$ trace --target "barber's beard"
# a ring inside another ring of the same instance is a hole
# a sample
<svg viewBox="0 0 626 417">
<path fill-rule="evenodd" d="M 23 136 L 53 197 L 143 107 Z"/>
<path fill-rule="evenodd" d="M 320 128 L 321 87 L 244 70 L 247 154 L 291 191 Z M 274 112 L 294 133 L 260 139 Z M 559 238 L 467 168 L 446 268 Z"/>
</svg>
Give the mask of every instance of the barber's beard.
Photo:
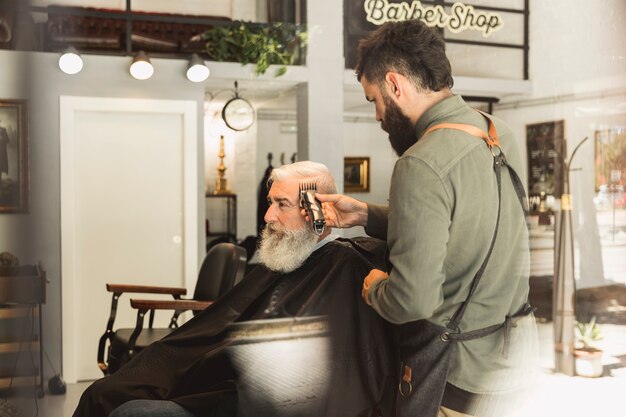
<svg viewBox="0 0 626 417">
<path fill-rule="evenodd" d="M 276 272 L 287 273 L 299 268 L 310 255 L 317 241 L 318 237 L 308 223 L 298 230 L 289 230 L 280 225 L 272 224 L 267 224 L 262 232 L 262 239 L 259 248 L 259 258 L 262 264 L 271 270 Z"/>
<path fill-rule="evenodd" d="M 408 117 L 404 115 L 399 107 L 395 103 L 388 94 L 383 92 L 383 100 L 385 107 L 385 113 L 381 125 L 382 129 L 388 133 L 390 142 L 392 147 L 398 156 L 400 156 L 417 141 L 415 127 Z"/>
</svg>

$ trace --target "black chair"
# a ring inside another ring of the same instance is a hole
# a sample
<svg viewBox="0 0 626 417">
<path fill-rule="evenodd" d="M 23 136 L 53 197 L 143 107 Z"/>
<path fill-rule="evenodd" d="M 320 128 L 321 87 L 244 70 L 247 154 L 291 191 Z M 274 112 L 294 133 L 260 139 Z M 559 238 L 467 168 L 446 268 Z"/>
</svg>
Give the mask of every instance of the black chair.
<svg viewBox="0 0 626 417">
<path fill-rule="evenodd" d="M 206 255 L 199 272 L 197 283 L 194 292 L 193 299 L 181 299 L 186 293 L 186 288 L 148 286 L 117 284 L 107 284 L 107 291 L 113 293 L 110 314 L 105 332 L 99 340 L 97 358 L 99 367 L 105 375 L 114 373 L 135 354 L 145 347 L 171 333 L 178 325 L 179 314 L 190 309 L 194 315 L 208 307 L 215 300 L 227 292 L 243 278 L 246 266 L 246 250 L 231 243 L 221 243 L 212 247 Z M 113 329 L 119 297 L 124 293 L 170 294 L 174 300 L 148 300 L 130 299 L 130 305 L 137 310 L 137 319 L 135 328 Z M 167 328 L 153 328 L 155 310 L 175 310 Z M 144 328 L 144 316 L 150 311 L 148 327 Z M 107 340 L 109 344 L 106 363 L 104 357 Z"/>
</svg>

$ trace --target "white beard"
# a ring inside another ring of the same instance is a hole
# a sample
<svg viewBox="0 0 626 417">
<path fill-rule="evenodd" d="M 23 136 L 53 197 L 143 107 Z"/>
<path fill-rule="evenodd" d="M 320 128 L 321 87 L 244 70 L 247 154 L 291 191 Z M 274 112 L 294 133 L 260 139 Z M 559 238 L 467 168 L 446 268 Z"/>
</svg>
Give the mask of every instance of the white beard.
<svg viewBox="0 0 626 417">
<path fill-rule="evenodd" d="M 287 273 L 291 272 L 300 267 L 311 254 L 318 239 L 317 235 L 307 222 L 301 229 L 295 230 L 288 230 L 281 226 L 273 224 L 267 224 L 262 233 L 262 239 L 259 248 L 259 258 L 261 263 L 269 269 L 276 272 Z"/>
</svg>

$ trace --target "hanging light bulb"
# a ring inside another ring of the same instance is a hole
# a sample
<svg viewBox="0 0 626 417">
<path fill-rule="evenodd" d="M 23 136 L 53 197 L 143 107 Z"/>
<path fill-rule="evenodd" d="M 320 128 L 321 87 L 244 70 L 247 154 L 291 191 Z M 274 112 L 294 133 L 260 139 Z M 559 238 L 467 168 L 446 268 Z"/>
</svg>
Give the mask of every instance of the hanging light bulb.
<svg viewBox="0 0 626 417">
<path fill-rule="evenodd" d="M 187 71 L 186 75 L 189 80 L 193 82 L 201 82 L 205 80 L 209 77 L 210 72 L 203 59 L 199 55 L 194 53 L 191 57 Z"/>
<path fill-rule="evenodd" d="M 71 75 L 76 74 L 82 70 L 83 66 L 83 61 L 81 57 L 76 48 L 72 47 L 68 47 L 63 53 L 60 57 L 58 65 L 62 72 Z"/>
<path fill-rule="evenodd" d="M 150 78 L 154 74 L 154 69 L 147 54 L 143 51 L 139 51 L 133 59 L 132 63 L 130 67 L 130 74 L 136 79 L 141 80 L 145 80 Z"/>
</svg>

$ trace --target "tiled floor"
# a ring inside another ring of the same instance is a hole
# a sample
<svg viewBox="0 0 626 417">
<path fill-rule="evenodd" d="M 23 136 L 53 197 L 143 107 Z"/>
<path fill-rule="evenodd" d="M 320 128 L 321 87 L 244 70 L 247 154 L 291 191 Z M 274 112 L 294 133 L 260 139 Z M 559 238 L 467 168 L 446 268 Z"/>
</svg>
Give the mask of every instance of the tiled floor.
<svg viewBox="0 0 626 417">
<path fill-rule="evenodd" d="M 539 375 L 535 383 L 533 395 L 520 412 L 519 416 L 530 417 L 578 417 L 601 416 L 619 416 L 626 415 L 626 325 L 603 325 L 604 340 L 600 342 L 600 347 L 605 351 L 604 358 L 605 372 L 607 376 L 599 378 L 570 377 L 553 373 L 552 332 L 552 323 L 539 324 L 541 364 L 543 370 Z M 33 398 L 22 398 L 18 403 L 15 399 L 11 401 L 20 407 L 25 417 L 70 417 L 83 391 L 90 383 L 68 384 L 66 395 L 60 396 L 47 395 L 37 400 L 38 414 Z"/>
</svg>

